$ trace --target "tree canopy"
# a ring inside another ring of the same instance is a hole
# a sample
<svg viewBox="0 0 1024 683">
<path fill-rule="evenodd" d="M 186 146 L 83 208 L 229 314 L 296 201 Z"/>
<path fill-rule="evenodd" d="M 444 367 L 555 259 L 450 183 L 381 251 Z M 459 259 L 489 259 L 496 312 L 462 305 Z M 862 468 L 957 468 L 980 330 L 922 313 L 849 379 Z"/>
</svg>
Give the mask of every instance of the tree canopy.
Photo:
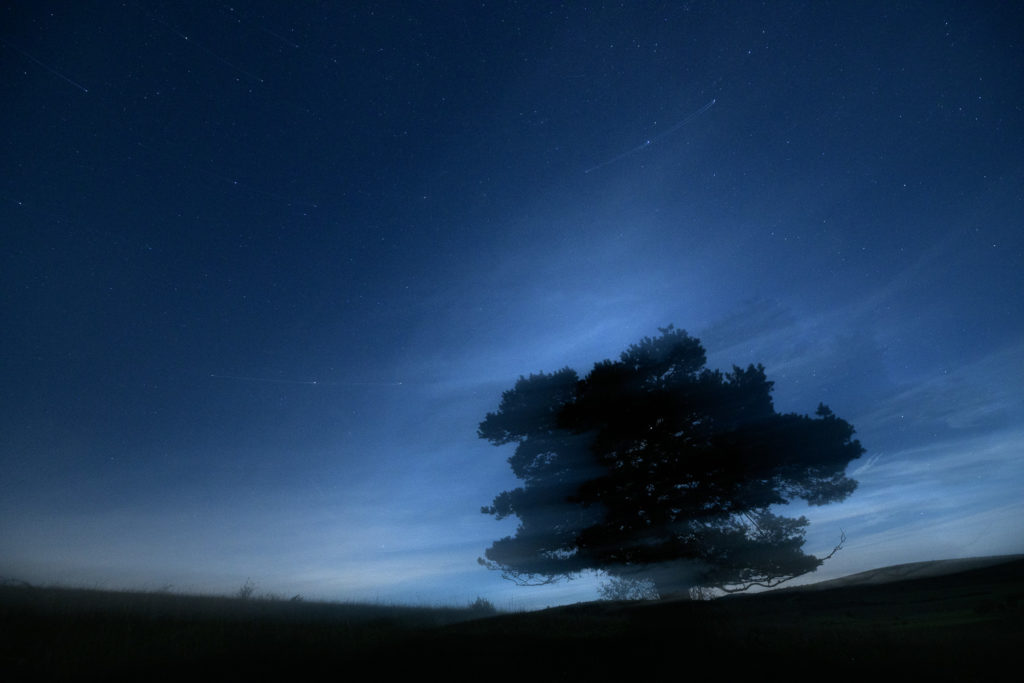
<svg viewBox="0 0 1024 683">
<path fill-rule="evenodd" d="M 701 585 L 737 590 L 756 585 L 771 586 L 815 569 L 825 560 L 802 552 L 808 519 L 778 515 L 778 507 L 798 498 L 816 506 L 841 501 L 852 493 L 857 483 L 845 475 L 847 464 L 864 453 L 851 425 L 820 403 L 814 416 L 776 413 L 771 396 L 772 386 L 762 366 L 734 367 L 727 373 L 706 368 L 706 353 L 698 340 L 670 326 L 630 347 L 615 361 L 601 361 L 582 379 L 570 368 L 520 378 L 479 425 L 478 435 L 495 445 L 517 444 L 508 462 L 523 486 L 499 493 L 482 511 L 499 519 L 514 516 L 520 521 L 516 534 L 494 542 L 479 562 L 523 584 L 545 583 L 588 570 L 602 570 L 613 576 L 653 581 L 662 594 Z"/>
</svg>

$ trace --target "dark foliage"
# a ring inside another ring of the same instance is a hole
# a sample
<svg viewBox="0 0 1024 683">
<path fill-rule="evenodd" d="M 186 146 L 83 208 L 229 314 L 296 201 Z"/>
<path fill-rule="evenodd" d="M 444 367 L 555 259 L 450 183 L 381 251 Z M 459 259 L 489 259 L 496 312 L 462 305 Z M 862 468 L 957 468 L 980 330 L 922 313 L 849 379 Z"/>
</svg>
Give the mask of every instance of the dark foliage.
<svg viewBox="0 0 1024 683">
<path fill-rule="evenodd" d="M 728 373 L 705 368 L 705 352 L 698 340 L 669 326 L 656 338 L 645 338 L 622 353 L 619 361 L 598 362 L 583 380 L 571 369 L 520 378 L 479 426 L 479 436 L 496 445 L 517 444 L 509 463 L 524 486 L 500 493 L 483 512 L 501 519 L 514 514 L 521 521 L 516 535 L 496 541 L 479 562 L 521 583 L 544 583 L 594 568 L 618 576 L 653 580 L 663 595 L 695 586 L 717 586 L 733 590 L 754 585 L 772 585 L 816 569 L 824 559 L 802 553 L 807 519 L 779 516 L 772 509 L 798 497 L 818 506 L 844 500 L 857 484 L 844 473 L 849 462 L 864 453 L 851 425 L 820 404 L 815 417 L 775 412 L 771 397 L 772 385 L 761 366 L 735 367 Z"/>
</svg>

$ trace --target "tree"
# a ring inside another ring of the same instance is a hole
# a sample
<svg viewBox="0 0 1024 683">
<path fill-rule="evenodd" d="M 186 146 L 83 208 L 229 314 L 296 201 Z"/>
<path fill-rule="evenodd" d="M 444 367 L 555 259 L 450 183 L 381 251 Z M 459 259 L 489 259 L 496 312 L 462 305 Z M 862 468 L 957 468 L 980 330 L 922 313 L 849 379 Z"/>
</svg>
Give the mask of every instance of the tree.
<svg viewBox="0 0 1024 683">
<path fill-rule="evenodd" d="M 822 559 L 802 552 L 807 519 L 781 516 L 776 509 L 798 497 L 815 506 L 841 501 L 852 493 L 857 483 L 845 475 L 847 464 L 864 453 L 851 425 L 820 404 L 815 417 L 776 413 L 771 398 L 772 385 L 762 366 L 736 367 L 727 373 L 706 369 L 706 353 L 698 340 L 669 325 L 657 338 L 645 338 L 622 353 L 619 361 L 600 361 L 583 380 L 570 368 L 520 378 L 479 425 L 478 435 L 495 445 L 517 444 L 508 462 L 523 486 L 500 493 L 481 511 L 501 519 L 515 515 L 520 521 L 515 535 L 495 541 L 478 562 L 523 585 L 536 585 L 598 569 L 614 577 L 652 582 L 661 596 L 708 585 L 735 592 L 756 585 L 769 587 L 814 570 L 843 544 Z"/>
</svg>

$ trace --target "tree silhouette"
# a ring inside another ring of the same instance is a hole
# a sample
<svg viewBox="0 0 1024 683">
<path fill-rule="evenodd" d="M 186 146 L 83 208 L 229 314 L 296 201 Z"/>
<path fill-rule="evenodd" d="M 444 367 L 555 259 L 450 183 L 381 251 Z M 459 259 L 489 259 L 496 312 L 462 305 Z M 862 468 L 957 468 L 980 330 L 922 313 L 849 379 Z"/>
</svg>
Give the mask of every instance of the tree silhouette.
<svg viewBox="0 0 1024 683">
<path fill-rule="evenodd" d="M 773 510 L 798 497 L 815 506 L 844 500 L 857 484 L 844 474 L 847 464 L 864 453 L 851 425 L 820 404 L 815 417 L 776 413 L 771 398 L 772 385 L 762 366 L 736 367 L 727 373 L 705 368 L 706 353 L 698 340 L 669 325 L 657 338 L 645 338 L 622 353 L 619 361 L 600 361 L 582 381 L 571 368 L 520 378 L 512 389 L 503 393 L 499 408 L 480 423 L 478 435 L 496 445 L 517 444 L 509 463 L 523 486 L 499 494 L 483 512 L 501 519 L 514 514 L 521 522 L 515 535 L 495 541 L 478 562 L 525 586 L 546 583 L 588 570 L 602 570 L 615 577 L 654 582 L 661 595 L 698 586 L 716 586 L 732 592 L 758 585 L 770 587 L 815 569 L 843 544 L 822 559 L 802 552 L 807 519 L 782 517 Z"/>
</svg>

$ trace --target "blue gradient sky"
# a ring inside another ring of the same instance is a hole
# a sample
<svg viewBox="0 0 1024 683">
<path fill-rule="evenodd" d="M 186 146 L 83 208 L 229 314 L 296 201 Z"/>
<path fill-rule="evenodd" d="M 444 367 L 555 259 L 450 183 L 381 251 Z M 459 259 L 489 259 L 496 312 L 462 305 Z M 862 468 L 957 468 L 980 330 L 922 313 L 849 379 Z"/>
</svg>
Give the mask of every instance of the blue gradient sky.
<svg viewBox="0 0 1024 683">
<path fill-rule="evenodd" d="M 861 488 L 843 504 L 809 510 L 808 552 L 827 553 L 845 530 L 849 542 L 813 579 L 910 561 L 1024 552 L 1024 401 L 1024 171 L 1024 65 L 1021 10 L 993 3 L 848 3 L 553 5 L 142 2 L 136 4 L 4 3 L 1 26 L 0 194 L 2 317 L 0 328 L 0 576 L 77 585 L 233 592 L 250 578 L 260 591 L 337 599 L 456 604 L 483 595 L 500 607 L 530 607 L 595 598 L 595 576 L 543 588 L 516 588 L 475 563 L 488 545 L 515 528 L 479 513 L 497 492 L 517 485 L 504 459 L 512 453 L 476 439 L 476 426 L 520 375 L 570 366 L 582 372 L 670 322 L 702 339 L 713 367 L 762 362 L 774 383 L 777 410 L 810 413 L 823 401 L 855 426 L 867 453 L 850 467 Z"/>
</svg>

